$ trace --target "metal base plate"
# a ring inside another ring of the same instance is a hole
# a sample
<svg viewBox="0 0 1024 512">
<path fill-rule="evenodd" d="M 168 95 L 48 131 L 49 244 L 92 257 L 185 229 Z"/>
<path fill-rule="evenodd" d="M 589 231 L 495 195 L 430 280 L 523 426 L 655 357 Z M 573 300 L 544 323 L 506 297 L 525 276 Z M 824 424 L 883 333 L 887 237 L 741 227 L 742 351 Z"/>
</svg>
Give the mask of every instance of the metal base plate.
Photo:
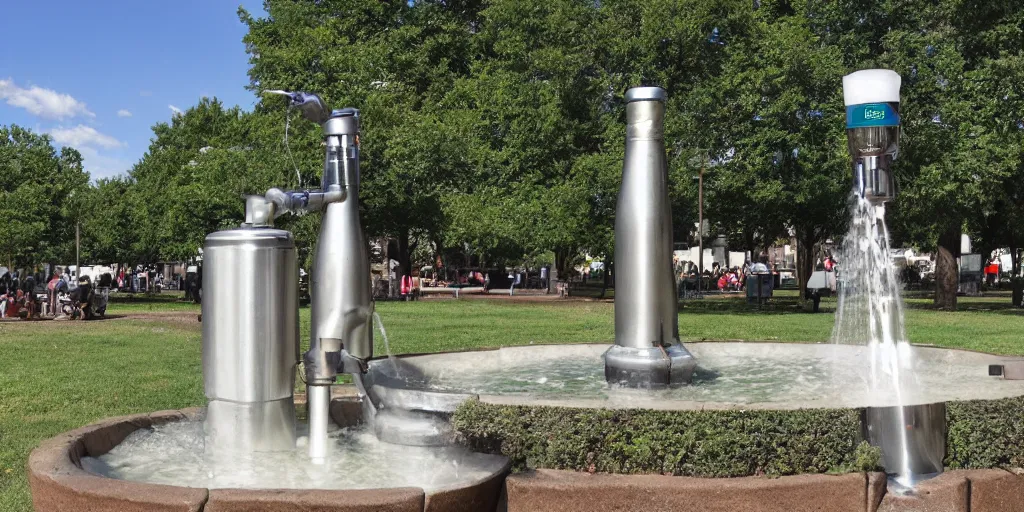
<svg viewBox="0 0 1024 512">
<path fill-rule="evenodd" d="M 636 348 L 613 345 L 604 355 L 606 379 L 609 385 L 645 389 L 654 389 L 687 384 L 691 381 L 696 365 L 696 359 L 680 344 L 675 344 L 668 347 Z"/>
</svg>

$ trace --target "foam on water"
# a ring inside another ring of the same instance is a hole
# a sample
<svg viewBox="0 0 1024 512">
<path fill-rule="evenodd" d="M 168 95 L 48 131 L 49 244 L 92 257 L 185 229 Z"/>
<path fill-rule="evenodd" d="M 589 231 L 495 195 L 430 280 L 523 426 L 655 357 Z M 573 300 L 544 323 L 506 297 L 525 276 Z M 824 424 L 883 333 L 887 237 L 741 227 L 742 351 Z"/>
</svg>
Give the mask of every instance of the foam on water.
<svg viewBox="0 0 1024 512">
<path fill-rule="evenodd" d="M 150 483 L 206 488 L 333 489 L 353 489 L 403 487 L 420 487 L 428 492 L 455 485 L 479 481 L 502 469 L 506 459 L 496 456 L 473 453 L 458 447 L 411 447 L 380 442 L 369 429 L 349 428 L 337 430 L 330 434 L 328 459 L 324 465 L 312 465 L 305 450 L 301 448 L 287 452 L 247 454 L 210 454 L 205 447 L 202 420 L 192 420 L 171 423 L 136 431 L 104 456 L 82 458 L 83 469 L 108 477 Z"/>
</svg>

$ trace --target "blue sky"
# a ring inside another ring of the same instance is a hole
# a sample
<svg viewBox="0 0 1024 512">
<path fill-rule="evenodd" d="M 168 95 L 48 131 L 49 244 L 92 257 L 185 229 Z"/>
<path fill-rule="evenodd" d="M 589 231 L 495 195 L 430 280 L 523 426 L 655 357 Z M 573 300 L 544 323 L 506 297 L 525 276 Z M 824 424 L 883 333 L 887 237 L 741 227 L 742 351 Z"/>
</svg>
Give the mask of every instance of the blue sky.
<svg viewBox="0 0 1024 512">
<path fill-rule="evenodd" d="M 246 90 L 248 58 L 241 40 L 246 30 L 235 15 L 240 3 L 253 15 L 263 15 L 261 0 L 86 1 L 76 0 L 53 0 L 46 2 L 2 0 L 0 8 L 0 125 L 16 124 L 51 135 L 58 145 L 70 145 L 82 151 L 86 168 L 95 179 L 124 173 L 146 152 L 154 123 L 169 120 L 175 108 L 185 110 L 204 96 L 216 96 L 229 105 L 239 105 L 248 111 L 255 103 L 255 96 Z"/>
</svg>

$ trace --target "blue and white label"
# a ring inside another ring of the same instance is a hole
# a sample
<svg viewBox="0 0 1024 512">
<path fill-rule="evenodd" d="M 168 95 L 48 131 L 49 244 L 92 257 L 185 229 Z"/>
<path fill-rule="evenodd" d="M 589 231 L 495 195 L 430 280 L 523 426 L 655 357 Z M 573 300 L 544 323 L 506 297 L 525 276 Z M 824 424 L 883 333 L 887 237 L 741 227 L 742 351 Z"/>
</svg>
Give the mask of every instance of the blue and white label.
<svg viewBox="0 0 1024 512">
<path fill-rule="evenodd" d="M 847 129 L 884 126 L 900 126 L 900 119 L 897 109 L 899 103 L 870 103 L 868 104 L 853 105 L 846 108 Z"/>
</svg>

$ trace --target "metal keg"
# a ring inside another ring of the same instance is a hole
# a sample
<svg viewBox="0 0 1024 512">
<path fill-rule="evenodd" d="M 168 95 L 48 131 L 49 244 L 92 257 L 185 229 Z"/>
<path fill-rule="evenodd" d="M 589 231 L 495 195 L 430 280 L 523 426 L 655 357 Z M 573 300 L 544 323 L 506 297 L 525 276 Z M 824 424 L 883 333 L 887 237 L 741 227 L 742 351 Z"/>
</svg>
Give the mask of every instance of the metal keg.
<svg viewBox="0 0 1024 512">
<path fill-rule="evenodd" d="M 204 389 L 209 401 L 205 425 L 207 449 L 234 451 L 276 451 L 294 449 L 296 435 L 294 402 L 293 397 L 296 365 L 299 359 L 298 280 L 297 252 L 291 232 L 265 227 L 244 227 L 212 233 L 205 239 L 202 314 Z"/>
</svg>

